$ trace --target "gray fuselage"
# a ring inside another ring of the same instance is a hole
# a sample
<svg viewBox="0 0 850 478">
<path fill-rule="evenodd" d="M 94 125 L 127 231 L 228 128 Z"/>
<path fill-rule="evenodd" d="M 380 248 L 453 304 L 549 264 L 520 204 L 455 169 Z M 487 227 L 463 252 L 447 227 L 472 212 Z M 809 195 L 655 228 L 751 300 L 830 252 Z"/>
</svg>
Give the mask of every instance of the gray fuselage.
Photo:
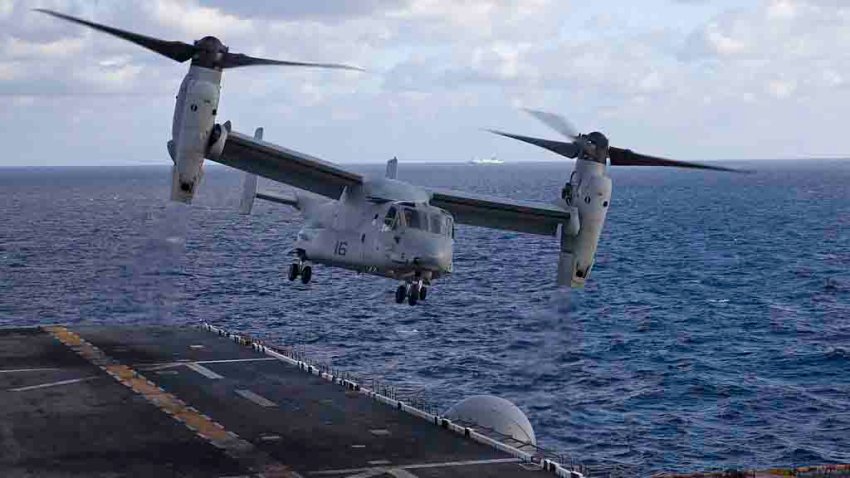
<svg viewBox="0 0 850 478">
<path fill-rule="evenodd" d="M 450 214 L 423 201 L 374 201 L 366 195 L 367 187 L 359 187 L 345 192 L 338 201 L 298 192 L 297 207 L 305 216 L 305 224 L 298 234 L 295 245 L 296 252 L 304 260 L 381 276 L 410 281 L 420 279 L 427 281 L 441 277 L 452 271 L 454 221 Z"/>
</svg>

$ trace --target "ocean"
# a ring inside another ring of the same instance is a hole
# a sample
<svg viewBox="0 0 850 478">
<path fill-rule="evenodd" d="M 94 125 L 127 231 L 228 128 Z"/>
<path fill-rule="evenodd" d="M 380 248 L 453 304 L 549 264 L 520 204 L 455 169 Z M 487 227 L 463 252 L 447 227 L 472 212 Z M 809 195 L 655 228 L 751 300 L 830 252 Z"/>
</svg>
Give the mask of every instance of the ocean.
<svg viewBox="0 0 850 478">
<path fill-rule="evenodd" d="M 258 203 L 251 217 L 237 214 L 241 174 L 222 167 L 208 167 L 197 202 L 190 207 L 168 202 L 168 167 L 0 168 L 0 326 L 52 323 L 193 324 L 203 321 L 304 350 L 308 356 L 363 377 L 379 378 L 444 409 L 466 396 L 488 393 L 509 399 L 526 412 L 543 447 L 562 451 L 584 463 L 629 463 L 643 472 L 850 462 L 850 160 L 735 162 L 758 173 L 748 175 L 655 168 L 614 168 L 612 202 L 593 273 L 585 290 L 564 291 L 554 286 L 558 242 L 553 238 L 459 226 L 456 235 L 454 274 L 432 287 L 427 301 L 415 307 L 393 303 L 394 281 L 316 266 L 311 285 L 287 282 L 288 252 L 301 222 L 296 211 L 275 204 Z M 569 162 L 492 165 L 400 163 L 400 180 L 522 199 L 548 200 L 558 194 L 572 167 Z M 380 175 L 384 165 L 352 166 L 357 171 Z"/>
</svg>

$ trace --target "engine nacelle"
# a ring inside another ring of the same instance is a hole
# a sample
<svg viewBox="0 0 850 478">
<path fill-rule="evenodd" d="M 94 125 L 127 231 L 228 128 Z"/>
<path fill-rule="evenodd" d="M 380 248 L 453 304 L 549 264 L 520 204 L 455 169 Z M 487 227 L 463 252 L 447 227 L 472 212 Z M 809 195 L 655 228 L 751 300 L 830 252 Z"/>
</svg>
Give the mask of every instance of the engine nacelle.
<svg viewBox="0 0 850 478">
<path fill-rule="evenodd" d="M 594 262 L 595 254 L 610 202 L 612 186 L 611 179 L 603 174 L 581 175 L 578 185 L 572 189 L 570 201 L 578 209 L 580 225 L 578 234 L 572 235 L 563 229 L 561 236 L 561 250 L 558 267 L 558 284 L 576 288 L 583 287 L 591 272 Z"/>
<path fill-rule="evenodd" d="M 221 71 L 193 65 L 184 79 L 177 96 L 172 127 L 172 141 L 168 148 L 174 162 L 171 199 L 189 204 L 193 199 L 202 179 L 204 158 L 209 155 L 220 156 L 227 136 L 227 129 L 215 124 L 220 92 Z"/>
<path fill-rule="evenodd" d="M 172 168 L 172 177 L 171 200 L 186 203 L 191 203 L 195 192 L 203 177 L 203 159 L 201 159 L 196 169 L 196 173 L 192 181 L 188 181 L 181 179 L 180 166 L 176 160 Z"/>
</svg>

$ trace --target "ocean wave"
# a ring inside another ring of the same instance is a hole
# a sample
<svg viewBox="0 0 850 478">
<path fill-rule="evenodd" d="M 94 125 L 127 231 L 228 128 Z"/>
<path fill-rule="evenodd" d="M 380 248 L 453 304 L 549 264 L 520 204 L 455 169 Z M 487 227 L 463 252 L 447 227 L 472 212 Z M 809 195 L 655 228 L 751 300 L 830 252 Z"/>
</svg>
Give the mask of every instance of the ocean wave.
<svg viewBox="0 0 850 478">
<path fill-rule="evenodd" d="M 437 282 L 426 301 L 415 307 L 393 303 L 394 282 L 317 266 L 310 286 L 285 280 L 289 248 L 301 221 L 289 210 L 261 203 L 250 218 L 235 213 L 241 178 L 211 168 L 193 208 L 167 201 L 166 169 L 91 170 L 84 176 L 62 170 L 0 176 L 0 212 L 0 325 L 46 322 L 148 324 L 191 324 L 203 319 L 283 345 L 294 345 L 340 369 L 421 390 L 441 408 L 472 394 L 490 393 L 507 397 L 527 412 L 542 445 L 569 453 L 584 462 L 632 462 L 645 471 L 678 471 L 735 466 L 762 467 L 850 460 L 850 381 L 850 274 L 847 267 L 850 230 L 835 218 L 850 218 L 850 166 L 827 168 L 710 179 L 699 172 L 613 172 L 617 202 L 609 214 L 592 277 L 584 290 L 560 290 L 554 286 L 558 241 L 460 226 L 457 233 L 454 275 Z M 460 167 L 406 166 L 404 174 L 422 184 L 548 200 L 570 174 L 561 163 L 519 170 L 509 167 L 475 171 L 475 180 Z M 800 195 L 821 199 L 801 202 Z"/>
</svg>

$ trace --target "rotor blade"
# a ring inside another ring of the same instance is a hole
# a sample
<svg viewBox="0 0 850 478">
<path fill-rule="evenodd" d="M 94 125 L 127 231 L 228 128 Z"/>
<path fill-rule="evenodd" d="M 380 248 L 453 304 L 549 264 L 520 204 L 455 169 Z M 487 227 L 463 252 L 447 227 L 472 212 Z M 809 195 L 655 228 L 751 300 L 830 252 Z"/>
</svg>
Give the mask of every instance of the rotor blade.
<svg viewBox="0 0 850 478">
<path fill-rule="evenodd" d="M 222 68 L 232 68 L 244 66 L 267 65 L 293 66 L 352 70 L 359 71 L 364 71 L 363 69 L 356 67 L 341 64 L 296 62 L 275 60 L 253 57 L 247 55 L 234 53 L 227 53 L 224 57 L 221 64 Z"/>
<path fill-rule="evenodd" d="M 36 11 L 98 30 L 126 40 L 153 51 L 179 62 L 184 62 L 192 58 L 196 50 L 195 46 L 178 41 L 166 41 L 126 31 L 92 22 L 46 9 L 37 8 Z"/>
<path fill-rule="evenodd" d="M 610 146 L 609 151 L 610 164 L 613 166 L 650 166 L 673 167 L 700 169 L 742 173 L 748 173 L 752 171 L 742 170 L 710 165 L 660 158 L 636 153 L 628 149 L 623 149 Z"/>
<path fill-rule="evenodd" d="M 575 158 L 579 153 L 581 151 L 579 146 L 574 143 L 570 143 L 543 139 L 526 136 L 511 134 L 495 130 L 486 130 L 492 133 L 524 142 L 546 149 L 562 156 L 570 158 Z"/>
<path fill-rule="evenodd" d="M 566 119 L 556 114 L 532 109 L 523 109 L 527 112 L 554 130 L 570 139 L 574 139 L 579 136 L 577 129 Z"/>
</svg>

